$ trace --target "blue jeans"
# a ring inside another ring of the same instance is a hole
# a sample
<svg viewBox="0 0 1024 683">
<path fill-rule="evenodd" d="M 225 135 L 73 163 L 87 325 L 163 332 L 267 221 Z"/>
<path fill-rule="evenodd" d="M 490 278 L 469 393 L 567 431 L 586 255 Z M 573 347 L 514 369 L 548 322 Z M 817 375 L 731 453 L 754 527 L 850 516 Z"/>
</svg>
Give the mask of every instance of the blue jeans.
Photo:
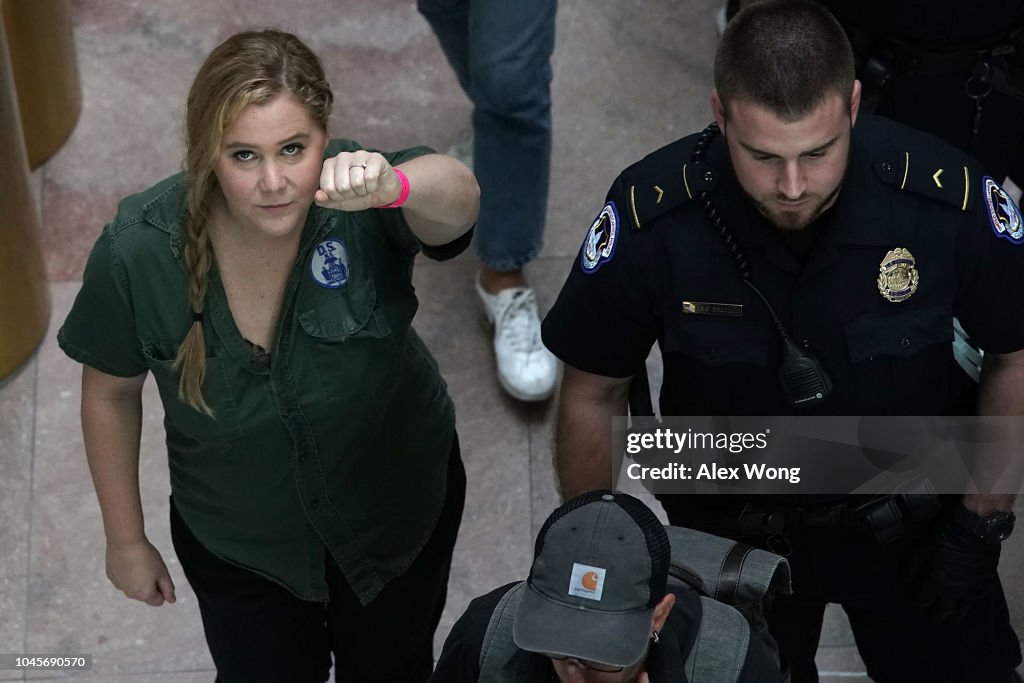
<svg viewBox="0 0 1024 683">
<path fill-rule="evenodd" d="M 418 9 L 431 25 L 461 85 L 473 104 L 474 170 L 481 188 L 481 206 L 475 234 L 476 249 L 483 264 L 500 271 L 516 271 L 535 257 L 541 248 L 548 193 L 551 147 L 551 55 L 553 51 L 557 0 L 418 0 Z"/>
</svg>

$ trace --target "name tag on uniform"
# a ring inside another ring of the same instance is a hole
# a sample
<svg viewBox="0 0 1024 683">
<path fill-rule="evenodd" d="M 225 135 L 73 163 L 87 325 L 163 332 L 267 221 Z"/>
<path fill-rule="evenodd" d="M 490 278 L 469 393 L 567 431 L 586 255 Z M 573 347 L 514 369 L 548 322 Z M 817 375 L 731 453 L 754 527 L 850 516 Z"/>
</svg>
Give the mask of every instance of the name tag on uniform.
<svg viewBox="0 0 1024 683">
<path fill-rule="evenodd" d="M 743 313 L 743 306 L 738 304 L 690 301 L 683 300 L 682 303 L 682 313 L 687 314 L 708 315 L 738 317 L 742 317 Z"/>
</svg>

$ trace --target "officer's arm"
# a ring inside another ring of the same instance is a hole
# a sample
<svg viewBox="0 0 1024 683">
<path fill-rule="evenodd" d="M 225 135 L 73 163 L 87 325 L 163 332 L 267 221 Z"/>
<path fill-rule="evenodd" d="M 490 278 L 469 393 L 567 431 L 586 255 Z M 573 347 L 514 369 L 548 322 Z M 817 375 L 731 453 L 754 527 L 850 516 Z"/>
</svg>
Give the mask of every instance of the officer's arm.
<svg viewBox="0 0 1024 683">
<path fill-rule="evenodd" d="M 591 490 L 612 488 L 612 417 L 626 415 L 628 390 L 630 378 L 612 378 L 590 373 L 565 365 L 559 400 L 555 442 L 555 465 L 562 498 L 567 499 Z"/>
<path fill-rule="evenodd" d="M 1024 416 L 1024 350 L 1003 354 L 985 353 L 982 367 L 979 390 L 978 413 L 984 416 Z M 1009 491 L 1017 491 L 1024 473 L 1024 460 L 1012 447 L 1010 452 L 990 454 L 986 457 L 977 459 L 972 477 L 983 491 L 993 489 L 1003 493 L 989 494 L 978 493 L 965 495 L 964 506 L 982 516 L 998 510 L 1008 511 L 1012 509 L 1015 495 Z M 1016 443 L 1021 435 L 1015 434 L 1011 444 Z"/>
</svg>

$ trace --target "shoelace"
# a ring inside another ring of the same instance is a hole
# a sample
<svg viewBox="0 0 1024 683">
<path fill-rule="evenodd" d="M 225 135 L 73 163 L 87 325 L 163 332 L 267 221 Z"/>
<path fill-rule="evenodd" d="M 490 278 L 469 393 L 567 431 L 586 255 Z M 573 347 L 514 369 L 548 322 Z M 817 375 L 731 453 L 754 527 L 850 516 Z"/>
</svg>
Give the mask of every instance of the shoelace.
<svg viewBox="0 0 1024 683">
<path fill-rule="evenodd" d="M 505 308 L 498 312 L 498 323 L 503 333 L 503 337 L 508 340 L 509 345 L 516 351 L 529 352 L 536 350 L 540 345 L 539 328 L 533 322 L 537 315 L 536 310 L 536 298 L 533 290 L 525 289 L 514 294 Z"/>
</svg>

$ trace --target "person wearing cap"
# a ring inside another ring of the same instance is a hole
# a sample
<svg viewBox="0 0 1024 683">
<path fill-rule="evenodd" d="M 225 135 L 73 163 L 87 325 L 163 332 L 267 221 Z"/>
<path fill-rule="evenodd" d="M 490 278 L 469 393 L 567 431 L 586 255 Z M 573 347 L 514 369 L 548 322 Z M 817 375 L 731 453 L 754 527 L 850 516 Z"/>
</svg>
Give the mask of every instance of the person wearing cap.
<svg viewBox="0 0 1024 683">
<path fill-rule="evenodd" d="M 536 543 L 534 560 L 527 580 L 506 585 L 473 600 L 446 640 L 431 683 L 558 681 L 562 683 L 667 683 L 688 680 L 687 672 L 701 669 L 696 657 L 725 651 L 738 658 L 728 667 L 729 658 L 715 659 L 721 677 L 699 679 L 704 683 L 765 683 L 782 679 L 773 644 L 765 635 L 752 633 L 743 648 L 739 631 L 713 630 L 707 636 L 716 641 L 697 650 L 694 646 L 702 617 L 702 604 L 694 590 L 681 583 L 669 583 L 670 543 L 664 526 L 644 503 L 628 494 L 594 490 L 557 507 L 541 527 Z"/>
<path fill-rule="evenodd" d="M 555 392 L 558 361 L 541 343 L 539 306 L 536 293 L 523 270 L 538 256 L 542 246 L 548 201 L 552 143 L 551 84 L 553 73 L 551 58 L 555 43 L 557 0 L 417 0 L 418 10 L 429 23 L 462 88 L 473 105 L 471 138 L 452 149 L 453 156 L 464 158 L 473 168 L 481 187 L 479 216 L 473 242 L 480 263 L 474 285 L 485 322 L 494 329 L 492 339 L 498 383 L 507 394 L 522 402 L 545 401 Z"/>
</svg>

